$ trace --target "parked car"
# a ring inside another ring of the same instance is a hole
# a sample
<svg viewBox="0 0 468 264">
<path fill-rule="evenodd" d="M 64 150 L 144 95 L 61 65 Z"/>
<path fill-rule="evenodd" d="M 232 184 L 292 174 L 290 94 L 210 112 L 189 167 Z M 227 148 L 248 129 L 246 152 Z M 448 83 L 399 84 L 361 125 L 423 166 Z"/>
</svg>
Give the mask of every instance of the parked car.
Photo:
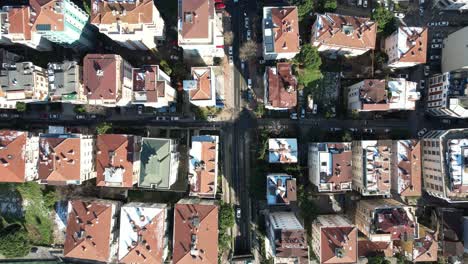
<svg viewBox="0 0 468 264">
<path fill-rule="evenodd" d="M 429 76 L 430 72 L 430 66 L 429 65 L 425 65 L 424 68 L 424 74 L 425 76 Z"/>
<path fill-rule="evenodd" d="M 173 116 L 172 115 L 171 120 L 175 120 L 173 121 L 178 120 L 179 120 L 179 117 L 177 116 Z"/>
<path fill-rule="evenodd" d="M 368 2 L 369 1 L 365 0 L 363 2 L 363 7 L 366 8 L 367 8 L 368 4 Z"/>
<path fill-rule="evenodd" d="M 433 38 L 432 41 L 432 43 L 442 43 L 443 41 L 443 39 L 439 38 Z"/>
<path fill-rule="evenodd" d="M 405 15 L 404 13 L 395 13 L 395 17 L 402 19 L 406 16 Z"/>
<path fill-rule="evenodd" d="M 398 78 L 409 79 L 409 74 L 398 74 Z"/>
<path fill-rule="evenodd" d="M 443 34 L 441 32 L 437 32 L 437 34 L 436 32 L 434 36 L 435 38 L 439 38 L 443 37 Z"/>
<path fill-rule="evenodd" d="M 224 3 L 215 3 L 215 8 L 218 9 L 224 9 L 226 7 Z"/>
<path fill-rule="evenodd" d="M 420 88 L 422 91 L 425 87 L 425 80 L 423 79 L 421 80 L 420 81 Z"/>
<path fill-rule="evenodd" d="M 143 114 L 143 106 L 141 105 L 140 104 L 137 108 L 138 114 L 141 115 Z"/>
<path fill-rule="evenodd" d="M 431 55 L 430 58 L 432 60 L 439 60 L 440 59 L 440 55 Z"/>
<path fill-rule="evenodd" d="M 356 128 L 349 128 L 349 132 L 350 131 L 354 133 L 358 132 L 358 129 Z"/>
<path fill-rule="evenodd" d="M 312 112 L 314 115 L 317 114 L 317 109 L 318 111 L 317 107 L 318 109 L 317 104 L 314 104 L 313 107 Z"/>
<path fill-rule="evenodd" d="M 330 133 L 331 132 L 335 132 L 340 131 L 343 129 L 339 128 L 329 128 Z"/>
<path fill-rule="evenodd" d="M 449 119 L 442 119 L 441 122 L 445 124 L 451 124 L 451 120 Z"/>
<path fill-rule="evenodd" d="M 430 22 L 426 25 L 433 27 L 433 26 L 437 26 L 437 22 Z"/>
<path fill-rule="evenodd" d="M 9 114 L 7 113 L 1 113 L 0 116 L 0 118 L 8 118 L 9 116 Z"/>
<path fill-rule="evenodd" d="M 424 128 L 420 130 L 417 134 L 420 138 L 421 137 L 428 131 L 426 130 L 428 129 Z"/>
<path fill-rule="evenodd" d="M 297 120 L 298 118 L 297 113 L 293 112 L 295 113 L 291 113 L 290 118 L 294 120 Z"/>
<path fill-rule="evenodd" d="M 229 46 L 228 50 L 228 54 L 231 55 L 233 55 L 233 47 L 231 46 Z"/>
<path fill-rule="evenodd" d="M 12 113 L 14 114 L 11 114 L 11 118 L 20 118 L 20 114 L 16 113 Z"/>
<path fill-rule="evenodd" d="M 438 49 L 442 48 L 442 44 L 432 44 L 431 47 L 433 49 Z"/>
<path fill-rule="evenodd" d="M 236 218 L 239 219 L 241 218 L 241 209 L 242 208 L 238 207 L 236 209 Z"/>
<path fill-rule="evenodd" d="M 247 40 L 251 40 L 251 31 L 249 30 L 247 30 Z"/>
<path fill-rule="evenodd" d="M 81 114 L 79 114 L 75 116 L 75 119 L 80 120 L 86 119 L 86 116 Z"/>
<path fill-rule="evenodd" d="M 438 26 L 448 26 L 449 24 L 449 22 L 447 21 L 440 21 L 442 22 L 438 22 Z"/>
<path fill-rule="evenodd" d="M 305 110 L 303 107 L 301 110 L 301 114 L 300 118 L 303 119 L 305 118 Z"/>
<path fill-rule="evenodd" d="M 241 70 L 244 70 L 245 68 L 245 62 L 243 61 L 241 61 Z"/>
<path fill-rule="evenodd" d="M 249 27 L 249 18 L 245 12 L 244 14 L 245 18 L 244 19 L 244 25 L 247 30 Z"/>
<path fill-rule="evenodd" d="M 49 114 L 49 119 L 59 119 L 60 118 L 60 114 Z"/>
<path fill-rule="evenodd" d="M 233 65 L 233 57 L 231 54 L 229 57 L 229 64 L 232 65 Z"/>
<path fill-rule="evenodd" d="M 265 64 L 266 61 L 262 59 L 260 61 L 259 59 L 259 64 L 263 64 L 261 65 Z"/>
<path fill-rule="evenodd" d="M 170 58 L 172 60 L 177 60 L 180 58 L 176 55 L 171 55 Z"/>
<path fill-rule="evenodd" d="M 424 10 L 422 6 L 421 8 L 420 6 L 419 11 L 420 16 L 423 16 L 424 14 Z"/>
<path fill-rule="evenodd" d="M 252 81 L 253 80 L 249 79 L 248 78 L 247 83 L 248 88 L 252 88 Z"/>
</svg>

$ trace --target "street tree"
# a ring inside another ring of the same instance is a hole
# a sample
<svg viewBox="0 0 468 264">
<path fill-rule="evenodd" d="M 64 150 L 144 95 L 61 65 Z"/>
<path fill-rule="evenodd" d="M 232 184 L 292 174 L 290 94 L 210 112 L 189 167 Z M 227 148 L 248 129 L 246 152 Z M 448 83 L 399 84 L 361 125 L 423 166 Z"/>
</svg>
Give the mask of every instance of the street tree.
<svg viewBox="0 0 468 264">
<path fill-rule="evenodd" d="M 0 254 L 7 258 L 22 257 L 26 256 L 29 252 L 31 248 L 30 242 L 29 240 L 27 231 L 19 224 L 12 224 L 0 230 Z"/>
<path fill-rule="evenodd" d="M 110 133 L 112 129 L 112 125 L 110 123 L 104 122 L 97 125 L 96 130 L 98 135 Z"/>
<path fill-rule="evenodd" d="M 295 57 L 293 61 L 296 67 L 296 73 L 298 76 L 298 82 L 305 87 L 309 86 L 313 81 L 320 79 L 322 75 L 320 71 L 320 67 L 322 63 L 319 53 L 316 47 L 311 46 L 310 43 L 302 46 L 299 53 Z"/>
<path fill-rule="evenodd" d="M 240 59 L 244 61 L 248 60 L 253 59 L 256 57 L 257 53 L 257 45 L 254 41 L 250 40 L 246 42 L 240 47 L 239 54 Z"/>
<path fill-rule="evenodd" d="M 298 10 L 298 17 L 300 21 L 301 21 L 310 14 L 313 10 L 314 4 L 313 6 L 314 2 L 313 0 L 288 0 L 288 3 L 293 6 L 297 6 Z"/>
<path fill-rule="evenodd" d="M 382 6 L 380 6 L 376 8 L 372 14 L 372 18 L 377 24 L 378 29 L 378 33 L 382 33 L 385 37 L 393 33 L 397 28 L 397 20 L 392 12 Z"/>
<path fill-rule="evenodd" d="M 226 45 L 231 45 L 233 41 L 234 37 L 232 31 L 226 31 L 224 34 L 224 41 Z"/>
<path fill-rule="evenodd" d="M 16 110 L 19 112 L 25 112 L 26 110 L 26 104 L 23 102 L 16 102 Z"/>
</svg>

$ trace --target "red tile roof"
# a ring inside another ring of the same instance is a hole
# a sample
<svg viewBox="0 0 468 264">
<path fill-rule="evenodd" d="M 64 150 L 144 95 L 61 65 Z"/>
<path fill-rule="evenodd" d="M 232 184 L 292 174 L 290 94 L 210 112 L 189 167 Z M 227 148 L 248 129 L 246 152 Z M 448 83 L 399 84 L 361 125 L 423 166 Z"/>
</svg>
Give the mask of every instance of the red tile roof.
<svg viewBox="0 0 468 264">
<path fill-rule="evenodd" d="M 294 108 L 297 104 L 297 82 L 296 78 L 292 73 L 292 67 L 290 63 L 277 63 L 277 69 L 271 67 L 267 68 L 268 76 L 268 104 L 276 108 Z"/>
<path fill-rule="evenodd" d="M 158 77 L 159 65 L 151 65 L 149 66 L 144 66 L 141 68 L 133 68 L 133 91 L 138 92 L 145 92 L 147 97 L 147 102 L 158 102 L 158 98 L 165 96 L 165 81 L 158 81 Z"/>
<path fill-rule="evenodd" d="M 214 4 L 213 0 L 181 0 L 182 6 L 179 6 L 180 14 L 183 17 L 178 17 L 182 22 L 182 30 L 181 34 L 184 39 L 201 38 L 208 38 L 210 29 L 209 24 L 210 19 L 212 19 L 212 14 L 214 14 Z"/>
<path fill-rule="evenodd" d="M 280 236 L 275 242 L 276 257 L 287 258 L 297 258 L 302 263 L 307 263 L 308 255 L 308 250 L 307 235 L 304 229 L 291 230 L 287 229 L 282 229 Z"/>
<path fill-rule="evenodd" d="M 96 171 L 97 169 L 97 186 L 107 186 L 105 179 L 105 171 L 108 170 L 123 169 L 123 178 L 120 187 L 132 187 L 135 182 L 133 172 L 133 162 L 134 164 L 133 156 L 136 150 L 135 147 L 135 136 L 122 135 L 116 134 L 107 134 L 103 135 L 98 135 L 97 140 Z"/>
<path fill-rule="evenodd" d="M 179 202 L 175 207 L 174 211 L 173 264 L 204 263 L 218 263 L 218 207 L 215 205 L 189 204 L 182 204 Z"/>
<path fill-rule="evenodd" d="M 320 236 L 321 246 L 321 255 L 320 257 L 321 263 L 335 263 L 339 264 L 350 263 L 355 263 L 357 260 L 357 236 L 358 232 L 356 227 L 351 226 L 341 227 L 334 226 L 332 227 L 322 227 Z"/>
<path fill-rule="evenodd" d="M 30 0 L 30 4 L 32 9 L 36 12 L 36 16 L 31 16 L 32 21 L 33 25 L 31 27 L 31 31 L 37 31 L 36 27 L 41 24 L 50 25 L 52 31 L 64 31 L 64 17 L 63 13 L 54 11 L 55 5 L 58 0 Z"/>
<path fill-rule="evenodd" d="M 64 246 L 64 256 L 70 258 L 88 259 L 105 262 L 109 262 L 110 252 L 110 241 L 112 216 L 112 205 L 98 201 L 90 202 L 86 202 L 79 200 L 73 200 L 68 203 L 71 208 L 68 216 L 66 234 Z"/>
<path fill-rule="evenodd" d="M 38 173 L 39 179 L 50 184 L 62 184 L 68 181 L 80 181 L 81 177 L 80 168 L 80 154 L 81 148 L 80 144 L 81 138 L 77 137 L 70 138 L 56 137 L 47 137 L 41 136 L 39 140 L 39 150 Z"/>
<path fill-rule="evenodd" d="M 128 253 L 124 257 L 119 260 L 119 263 L 146 263 L 150 264 L 155 263 L 160 263 L 163 257 L 165 234 L 166 224 L 166 210 L 163 210 L 155 216 L 147 225 L 143 226 L 135 225 L 137 235 L 139 242 L 135 241 L 137 245 L 128 245 Z M 122 212 L 120 221 L 129 221 L 125 217 L 123 211 Z"/>
<path fill-rule="evenodd" d="M 290 53 L 299 52 L 299 33 L 298 12 L 297 7 L 276 7 L 271 9 L 271 17 L 273 22 L 275 26 L 273 29 L 274 33 L 274 51 L 277 53 Z"/>
<path fill-rule="evenodd" d="M 388 209 L 383 209 L 376 212 L 375 219 L 374 223 L 378 232 L 387 234 L 391 234 L 391 240 L 405 240 L 405 238 L 412 240 L 414 237 L 417 223 L 413 222 L 408 216 L 406 211 L 401 208 L 390 208 Z"/>
<path fill-rule="evenodd" d="M 0 130 L 0 182 L 25 182 L 25 159 L 24 155 L 26 142 L 27 138 L 27 134 L 24 132 L 9 130 Z"/>
<path fill-rule="evenodd" d="M 414 62 L 422 64 L 422 63 L 426 63 L 427 58 L 428 36 L 428 30 L 425 26 L 422 30 L 423 31 L 419 33 L 415 31 L 411 31 L 409 27 L 400 27 L 399 30 L 402 30 L 407 37 L 407 45 L 410 47 L 406 53 L 402 54 L 398 61 L 403 62 Z"/>
<path fill-rule="evenodd" d="M 211 99 L 213 95 L 212 96 L 211 78 L 214 78 L 214 76 L 211 76 L 211 68 L 209 67 L 193 67 L 192 70 L 193 79 L 197 81 L 197 88 L 189 91 L 190 100 L 209 100 Z"/>
<path fill-rule="evenodd" d="M 125 4 L 121 1 L 112 1 L 102 0 L 100 1 L 92 1 L 92 11 L 90 20 L 92 24 L 111 24 L 119 22 L 119 23 L 136 24 L 147 24 L 153 22 L 153 11 L 154 5 L 153 0 L 149 0 L 127 1 Z"/>
<path fill-rule="evenodd" d="M 377 24 L 368 18 L 362 17 L 348 16 L 330 13 L 326 13 L 324 14 L 319 14 L 313 28 L 312 39 L 312 44 L 318 42 L 317 46 L 324 45 L 342 47 L 346 47 L 365 50 L 370 49 L 375 49 L 377 28 Z"/>
<path fill-rule="evenodd" d="M 328 178 L 327 183 L 333 183 L 333 191 L 339 191 L 341 188 L 341 183 L 348 183 L 352 181 L 352 168 L 351 163 L 352 157 L 352 153 L 351 149 L 345 150 L 345 143 L 328 143 L 328 149 L 335 149 L 331 153 L 332 171 L 332 175 Z"/>
<path fill-rule="evenodd" d="M 393 168 L 398 176 L 395 183 L 392 178 L 392 184 L 397 185 L 397 192 L 402 196 L 421 196 L 421 190 L 422 186 L 421 179 L 421 147 L 420 143 L 416 140 L 409 140 L 405 141 L 398 141 L 395 143 L 401 144 L 402 150 L 401 148 L 402 153 L 401 154 L 398 148 L 396 155 L 407 157 L 397 162 L 398 159 L 395 159 L 396 168 Z"/>
<path fill-rule="evenodd" d="M 31 28 L 28 24 L 30 19 L 30 7 L 28 6 L 21 6 L 23 7 L 19 7 L 11 8 L 8 12 L 9 19 L 10 23 L 9 32 L 11 34 L 24 34 L 24 38 L 27 40 L 31 40 Z"/>
<path fill-rule="evenodd" d="M 202 146 L 201 153 L 201 158 L 200 162 L 203 162 L 203 167 L 196 167 L 195 170 L 197 179 L 195 184 L 191 186 L 191 191 L 198 194 L 202 196 L 207 195 L 214 195 L 216 190 L 215 179 L 216 181 L 216 167 L 218 164 L 216 159 L 217 155 L 217 146 L 216 141 L 212 142 L 208 142 L 200 142 Z"/>
<path fill-rule="evenodd" d="M 358 256 L 361 257 L 366 257 L 370 256 L 381 255 L 387 257 L 392 257 L 393 255 L 393 243 L 391 242 L 373 242 L 367 239 L 360 239 L 362 240 L 358 240 Z"/>
<path fill-rule="evenodd" d="M 123 70 L 119 66 L 121 58 L 119 55 L 111 54 L 87 54 L 84 59 L 83 76 L 84 91 L 89 100 L 97 100 L 101 99 L 108 100 L 118 100 L 121 96 L 118 92 L 118 87 L 122 85 L 123 75 Z"/>
<path fill-rule="evenodd" d="M 363 88 L 358 92 L 360 92 L 360 98 L 362 101 L 362 110 L 388 110 L 389 108 L 388 97 L 388 93 L 386 85 L 386 80 L 372 79 L 367 79 L 363 80 L 364 84 Z"/>
</svg>

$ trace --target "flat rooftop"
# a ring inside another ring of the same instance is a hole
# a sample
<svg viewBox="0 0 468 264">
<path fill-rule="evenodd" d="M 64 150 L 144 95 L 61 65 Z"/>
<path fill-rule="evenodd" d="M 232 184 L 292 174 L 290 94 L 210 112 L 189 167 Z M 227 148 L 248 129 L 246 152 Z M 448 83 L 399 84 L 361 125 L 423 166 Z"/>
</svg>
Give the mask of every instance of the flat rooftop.
<svg viewBox="0 0 468 264">
<path fill-rule="evenodd" d="M 293 138 L 270 138 L 268 142 L 269 146 L 269 163 L 297 163 L 298 159 L 298 152 L 297 139 Z"/>
</svg>

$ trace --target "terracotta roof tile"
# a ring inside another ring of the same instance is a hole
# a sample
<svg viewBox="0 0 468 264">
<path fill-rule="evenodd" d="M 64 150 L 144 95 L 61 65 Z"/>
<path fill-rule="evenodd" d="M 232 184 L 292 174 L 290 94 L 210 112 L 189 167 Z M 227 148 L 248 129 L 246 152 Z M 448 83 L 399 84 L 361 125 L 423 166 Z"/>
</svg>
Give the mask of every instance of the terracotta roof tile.
<svg viewBox="0 0 468 264">
<path fill-rule="evenodd" d="M 31 27 L 31 31 L 37 31 L 37 26 L 42 24 L 46 25 L 50 25 L 51 31 L 64 31 L 64 17 L 63 13 L 53 11 L 57 0 L 30 0 L 31 8 L 35 11 L 36 15 L 35 16 L 31 16 L 33 23 Z"/>
<path fill-rule="evenodd" d="M 109 99 L 118 100 L 121 96 L 118 92 L 118 86 L 122 85 L 123 74 L 122 70 L 119 66 L 121 58 L 119 55 L 109 54 L 87 54 L 84 59 L 83 78 L 83 82 L 85 89 L 85 93 L 90 100 Z"/>
<path fill-rule="evenodd" d="M 162 263 L 165 244 L 164 246 L 166 231 L 166 223 L 167 211 L 163 209 L 140 206 L 129 204 L 122 207 L 121 212 L 120 239 L 124 239 L 125 236 L 135 238 L 134 244 L 130 243 L 127 248 L 119 248 L 119 263 L 144 263 L 153 264 Z M 140 213 L 143 220 L 139 219 L 133 219 L 132 216 L 136 215 Z M 134 226 L 133 230 L 129 230 L 122 226 L 130 226 L 130 224 Z M 132 234 L 123 234 L 123 232 L 128 232 Z M 157 212 L 155 216 L 153 212 Z M 151 218 L 147 215 L 151 214 Z M 119 246 L 123 246 L 121 242 Z M 129 206 L 135 206 L 132 208 Z M 127 221 L 127 223 L 122 222 Z"/>
<path fill-rule="evenodd" d="M 92 24 L 112 24 L 117 22 L 131 24 L 147 24 L 153 22 L 153 11 L 154 5 L 153 0 L 149 0 L 127 1 L 125 4 L 121 1 L 114 1 L 102 0 L 100 1 L 92 1 L 92 7 L 91 20 L 90 20 Z"/>
<path fill-rule="evenodd" d="M 191 185 L 191 192 L 204 196 L 206 195 L 210 196 L 215 196 L 216 186 L 216 168 L 218 164 L 216 159 L 217 157 L 217 146 L 216 141 L 212 142 L 205 141 L 203 142 L 199 142 L 201 145 L 201 160 L 198 161 L 198 166 L 199 167 L 195 166 L 195 172 L 196 182 Z M 196 142 L 192 142 L 193 145 Z"/>
<path fill-rule="evenodd" d="M 116 134 L 108 134 L 104 135 L 98 135 L 97 140 L 96 171 L 97 169 L 97 186 L 132 187 L 136 181 L 133 174 L 133 168 L 135 160 L 133 160 L 135 151 L 139 151 L 135 149 L 135 136 L 122 135 Z M 106 181 L 106 173 L 108 176 L 108 181 Z"/>
<path fill-rule="evenodd" d="M 24 38 L 27 40 L 31 40 L 31 27 L 28 25 L 30 17 L 30 10 L 29 6 L 21 6 L 23 7 L 19 7 L 11 8 L 8 12 L 9 19 L 10 23 L 9 32 L 11 34 L 24 34 Z"/>
<path fill-rule="evenodd" d="M 27 137 L 27 133 L 18 131 L 8 130 L 0 130 L 0 182 L 25 182 L 25 159 L 24 154 Z"/>
<path fill-rule="evenodd" d="M 396 178 L 394 181 L 392 178 L 392 185 L 394 185 L 397 192 L 402 196 L 421 196 L 421 148 L 420 143 L 416 140 L 400 140 L 395 142 L 396 146 L 394 161 L 394 168 L 393 168 Z"/>
<path fill-rule="evenodd" d="M 295 230 L 291 229 L 282 229 L 279 238 L 275 242 L 276 257 L 287 258 L 298 258 L 301 263 L 308 258 L 308 252 L 307 235 L 305 229 L 299 229 Z"/>
<path fill-rule="evenodd" d="M 268 76 L 268 104 L 276 108 L 294 108 L 297 104 L 297 82 L 296 78 L 292 73 L 292 67 L 290 63 L 277 63 L 277 68 L 269 67 L 267 68 Z"/>
<path fill-rule="evenodd" d="M 298 12 L 297 7 L 277 7 L 271 9 L 271 17 L 274 24 L 274 49 L 276 53 L 290 53 L 299 52 L 299 33 Z"/>
<path fill-rule="evenodd" d="M 325 45 L 341 47 L 345 47 L 364 50 L 371 49 L 375 49 L 377 28 L 377 24 L 368 18 L 360 17 L 348 16 L 330 13 L 326 13 L 324 14 L 318 14 L 317 19 L 314 25 L 312 35 L 312 44 L 315 46 Z"/>
<path fill-rule="evenodd" d="M 406 41 L 404 41 L 405 47 L 406 52 L 402 53 L 398 61 L 403 62 L 413 62 L 422 64 L 426 62 L 427 58 L 428 36 L 428 29 L 426 28 L 399 27 L 396 33 L 398 38 L 400 37 L 404 37 Z"/>
<path fill-rule="evenodd" d="M 68 216 L 66 234 L 64 246 L 64 256 L 70 258 L 88 259 L 97 261 L 108 262 L 110 257 L 110 241 L 112 216 L 112 205 L 98 201 L 86 202 L 79 200 L 73 200 L 68 203 L 71 207 Z"/>
<path fill-rule="evenodd" d="M 39 141 L 39 162 L 38 167 L 39 179 L 50 184 L 61 184 L 67 181 L 80 181 L 80 156 L 81 146 L 80 144 L 81 138 L 71 135 L 67 135 L 67 137 L 63 137 L 56 135 L 51 136 L 47 135 L 41 135 Z"/>
<path fill-rule="evenodd" d="M 212 17 L 214 13 L 214 4 L 213 0 L 181 0 L 182 4 L 179 8 L 180 12 L 178 13 L 183 17 L 178 17 L 182 22 L 182 30 L 181 34 L 184 39 L 199 38 L 208 38 L 210 29 L 209 22 Z"/>
<path fill-rule="evenodd" d="M 320 240 L 321 242 L 321 263 L 334 263 L 338 264 L 351 263 L 355 263 L 357 260 L 357 236 L 358 232 L 356 227 L 351 226 L 347 226 L 337 227 L 339 226 L 327 227 L 325 226 L 321 228 Z"/>
<path fill-rule="evenodd" d="M 210 67 L 193 67 L 192 70 L 193 79 L 197 81 L 197 88 L 189 91 L 190 100 L 209 100 L 211 99 L 213 95 L 212 96 L 211 78 L 215 76 L 211 76 L 212 71 Z"/>
<path fill-rule="evenodd" d="M 366 257 L 370 256 L 381 255 L 387 257 L 392 257 L 393 255 L 393 243 L 391 242 L 373 242 L 367 239 L 362 239 L 358 240 L 358 256 L 361 257 Z"/>
<path fill-rule="evenodd" d="M 216 205 L 196 204 L 183 204 L 179 202 L 175 207 L 174 211 L 173 264 L 204 263 L 218 263 L 218 208 Z M 192 251 L 193 247 L 197 248 Z"/>
</svg>

